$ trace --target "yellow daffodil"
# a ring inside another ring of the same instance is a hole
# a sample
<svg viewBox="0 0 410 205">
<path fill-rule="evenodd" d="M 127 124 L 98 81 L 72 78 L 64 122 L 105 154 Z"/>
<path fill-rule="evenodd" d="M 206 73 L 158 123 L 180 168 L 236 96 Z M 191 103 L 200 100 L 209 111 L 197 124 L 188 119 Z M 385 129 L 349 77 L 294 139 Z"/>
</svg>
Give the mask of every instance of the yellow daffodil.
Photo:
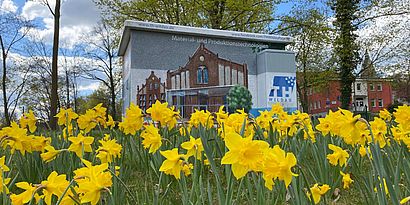
<svg viewBox="0 0 410 205">
<path fill-rule="evenodd" d="M 410 201 L 410 196 L 403 198 L 400 202 L 401 205 L 404 204 L 405 204 Z"/>
<path fill-rule="evenodd" d="M 111 129 L 113 129 L 115 126 L 115 121 L 114 121 L 112 116 L 110 115 L 108 115 L 108 119 L 106 123 L 106 127 L 107 126 Z"/>
<path fill-rule="evenodd" d="M 60 110 L 58 114 L 54 117 L 57 117 L 58 119 L 57 123 L 61 126 L 62 125 L 69 126 L 67 125 L 71 124 L 72 120 L 74 120 L 78 118 L 78 114 L 75 113 L 72 109 L 73 108 L 63 109 L 65 108 L 60 108 Z"/>
<path fill-rule="evenodd" d="M 171 128 L 175 126 L 179 117 L 179 112 L 174 112 L 174 107 L 170 108 L 169 109 L 168 104 L 167 102 L 161 103 L 161 102 L 157 100 L 148 110 L 147 108 L 147 113 L 150 114 L 151 118 L 155 121 L 160 122 L 161 126 L 167 126 Z"/>
<path fill-rule="evenodd" d="M 22 205 L 28 203 L 32 198 L 33 196 L 33 194 L 35 199 L 39 198 L 39 195 L 36 193 L 37 187 L 30 184 L 26 182 L 19 182 L 15 185 L 19 188 L 25 190 L 25 191 L 17 195 L 16 194 L 12 194 L 10 197 L 11 200 L 13 205 Z"/>
<path fill-rule="evenodd" d="M 287 153 L 283 150 L 276 144 L 272 149 L 268 149 L 265 154 L 265 158 L 264 160 L 262 172 L 263 172 L 263 177 L 265 181 L 265 186 L 271 191 L 274 184 L 273 181 L 277 178 L 284 181 L 287 188 L 292 180 L 292 176 L 298 176 L 292 172 L 291 168 L 295 166 L 297 162 L 296 158 L 293 153 Z"/>
<path fill-rule="evenodd" d="M 5 156 L 4 156 L 0 158 L 0 171 L 5 172 L 11 171 L 10 170 L 9 168 L 6 164 L 5 166 Z"/>
<path fill-rule="evenodd" d="M 286 113 L 283 108 L 283 106 L 279 103 L 275 103 L 274 105 L 273 103 L 270 110 L 271 116 L 280 116 Z"/>
<path fill-rule="evenodd" d="M 179 128 L 179 132 L 181 136 L 188 136 L 191 130 L 191 128 L 189 127 L 182 126 Z"/>
<path fill-rule="evenodd" d="M 232 171 L 235 177 L 239 179 L 246 175 L 250 171 L 261 171 L 263 167 L 263 161 L 264 155 L 270 146 L 267 142 L 259 140 L 253 140 L 250 137 L 246 138 L 242 138 L 239 134 L 235 133 L 228 133 L 225 137 L 225 144 L 229 151 L 225 153 L 224 157 L 222 159 L 221 164 L 232 164 Z"/>
<path fill-rule="evenodd" d="M 122 145 L 118 144 L 115 139 L 109 140 L 110 139 L 106 137 L 102 140 L 99 140 L 99 143 L 102 145 L 97 149 L 97 153 L 96 157 L 99 158 L 102 163 L 108 163 L 112 162 L 115 158 L 120 158 L 121 156 Z"/>
<path fill-rule="evenodd" d="M 197 127 L 195 128 L 199 127 L 199 125 L 209 128 L 213 127 L 214 121 L 213 123 L 213 118 L 214 118 L 210 112 L 206 110 L 199 110 L 195 109 L 195 112 L 191 114 L 191 117 L 189 122 L 190 126 Z"/>
<path fill-rule="evenodd" d="M 316 127 L 317 130 L 321 131 L 324 136 L 328 135 L 331 131 L 331 129 L 333 125 L 332 126 L 332 121 L 327 118 L 319 118 L 319 123 Z"/>
<path fill-rule="evenodd" d="M 391 121 L 392 117 L 391 113 L 385 109 L 381 110 L 379 113 L 379 117 L 385 121 Z"/>
<path fill-rule="evenodd" d="M 87 110 L 85 114 L 79 116 L 77 120 L 78 127 L 84 131 L 86 133 L 90 132 L 93 128 L 97 126 L 98 122 L 96 120 L 97 115 L 95 111 L 90 109 L 91 110 Z"/>
<path fill-rule="evenodd" d="M 4 173 L 10 171 L 9 167 L 6 165 L 5 164 L 5 156 L 4 156 L 0 158 L 0 192 L 2 192 L 4 191 L 7 195 L 9 191 L 6 185 L 10 182 L 10 178 L 2 178 L 7 175 Z"/>
<path fill-rule="evenodd" d="M 259 111 L 260 114 L 256 119 L 257 124 L 262 128 L 266 130 L 269 130 L 270 126 L 270 123 L 274 121 L 273 120 L 272 113 L 269 111 L 265 110 L 263 111 Z"/>
<path fill-rule="evenodd" d="M 87 152 L 91 152 L 93 151 L 91 145 L 93 143 L 94 139 L 93 137 L 86 137 L 79 133 L 77 137 L 70 137 L 67 139 L 71 142 L 72 142 L 68 149 L 70 151 L 75 152 L 77 156 L 81 158 L 83 157 L 83 153 Z"/>
<path fill-rule="evenodd" d="M 186 167 L 183 166 L 187 164 L 185 161 L 186 156 L 178 153 L 178 148 L 171 149 L 173 150 L 160 151 L 161 155 L 165 157 L 167 159 L 163 161 L 163 162 L 159 170 L 159 171 L 163 172 L 168 175 L 173 175 L 176 179 L 180 179 L 181 170 L 182 171 L 184 171 L 184 175 L 191 172 L 187 172 Z"/>
<path fill-rule="evenodd" d="M 125 133 L 123 134 L 128 134 L 135 135 L 137 131 L 141 129 L 143 125 L 143 116 L 142 111 L 139 107 L 132 103 L 131 103 L 130 107 L 126 109 L 126 113 L 124 119 L 123 117 L 123 121 L 119 123 L 119 128 Z"/>
<path fill-rule="evenodd" d="M 194 156 L 196 159 L 201 160 L 201 156 L 203 151 L 204 151 L 202 143 L 201 138 L 198 138 L 196 139 L 191 136 L 190 137 L 190 141 L 182 143 L 181 146 L 182 148 L 187 150 L 186 158 L 187 157 Z"/>
<path fill-rule="evenodd" d="M 45 150 L 48 152 L 45 152 L 40 155 L 43 161 L 47 162 L 46 163 L 50 162 L 56 158 L 56 156 L 63 150 L 55 150 L 55 148 L 53 146 L 49 145 L 45 147 Z"/>
<path fill-rule="evenodd" d="M 383 185 L 382 184 L 382 183 L 379 183 L 378 186 L 383 189 L 383 187 L 381 187 L 381 186 L 384 186 L 384 192 L 385 190 L 386 195 L 389 195 L 389 191 L 387 186 L 385 178 L 383 178 L 383 184 Z M 377 192 L 377 187 L 375 187 L 374 190 L 374 192 Z M 378 181 L 380 182 L 380 177 L 378 177 Z"/>
<path fill-rule="evenodd" d="M 108 167 L 108 163 L 104 163 L 100 165 L 93 166 L 88 160 L 82 160 L 86 167 L 80 168 L 74 171 L 76 181 L 78 185 L 77 191 L 80 195 L 81 203 L 86 203 L 90 202 L 92 205 L 96 205 L 100 199 L 101 195 L 101 191 L 107 190 L 108 188 L 112 186 L 112 175 L 107 171 Z"/>
<path fill-rule="evenodd" d="M 47 205 L 51 205 L 52 203 L 52 197 L 53 195 L 57 196 L 57 199 L 61 197 L 65 189 L 68 187 L 69 183 L 66 179 L 66 175 L 64 174 L 60 175 L 55 171 L 54 171 L 48 176 L 47 180 L 42 181 L 41 184 L 44 200 Z"/>
<path fill-rule="evenodd" d="M 410 106 L 408 105 L 401 105 L 403 106 L 398 106 L 398 108 L 396 108 L 396 110 L 393 114 L 395 118 L 395 121 L 402 126 L 404 130 L 410 131 Z"/>
<path fill-rule="evenodd" d="M 340 170 L 340 174 L 342 175 L 343 188 L 345 189 L 349 189 L 350 185 L 354 182 L 351 178 L 350 174 L 346 173 L 348 174 L 346 174 L 341 171 Z"/>
<path fill-rule="evenodd" d="M 387 145 L 386 140 L 387 140 L 385 136 L 387 133 L 387 126 L 385 122 L 381 119 L 375 116 L 374 121 L 370 122 L 371 127 L 374 138 L 376 142 L 378 142 L 381 148 L 385 147 L 386 143 Z"/>
<path fill-rule="evenodd" d="M 316 183 L 313 187 L 310 188 L 310 190 L 313 196 L 314 203 L 317 204 L 320 202 L 321 196 L 322 196 L 327 193 L 326 192 L 330 190 L 330 186 L 326 184 L 324 184 L 321 186 Z M 307 194 L 310 200 L 310 192 L 307 192 Z"/>
<path fill-rule="evenodd" d="M 37 119 L 34 114 L 32 110 L 31 111 L 30 109 L 28 113 L 24 113 L 22 117 L 20 119 L 20 124 L 22 128 L 24 128 L 28 127 L 30 132 L 33 133 L 36 131 L 37 127 L 36 125 Z"/>
<path fill-rule="evenodd" d="M 217 118 L 217 121 L 220 126 L 222 126 L 223 123 L 228 117 L 229 116 L 227 112 L 224 111 L 224 105 L 223 105 L 219 107 L 218 112 L 215 113 Z"/>
<path fill-rule="evenodd" d="M 12 154 L 16 150 L 20 151 L 24 156 L 26 152 L 32 152 L 31 144 L 32 138 L 28 136 L 27 135 L 27 130 L 23 128 L 20 128 L 18 124 L 15 122 L 11 122 L 11 126 L 10 127 L 6 127 L 2 129 L 2 133 L 0 137 L 1 137 L 2 145 L 4 148 L 8 146 L 11 148 L 11 152 Z"/>
<path fill-rule="evenodd" d="M 32 151 L 44 152 L 45 151 L 45 147 L 51 143 L 51 138 L 49 138 L 42 136 L 33 136 L 32 139 L 31 143 Z"/>
<path fill-rule="evenodd" d="M 361 145 L 359 149 L 359 153 L 361 157 L 365 157 L 367 153 L 366 152 L 366 147 L 362 145 Z"/>
<path fill-rule="evenodd" d="M 333 152 L 333 154 L 328 154 L 327 157 L 328 161 L 329 159 L 329 163 L 335 166 L 339 165 L 338 164 L 342 167 L 346 165 L 347 160 L 349 157 L 349 156 L 348 152 L 337 146 L 332 144 L 329 144 L 328 146 Z"/>
<path fill-rule="evenodd" d="M 226 135 L 225 134 L 230 132 L 233 131 L 237 133 L 240 133 L 242 128 L 245 122 L 245 126 L 246 125 L 249 123 L 248 116 L 243 110 L 237 110 L 237 112 L 229 115 L 227 119 L 225 119 L 224 124 L 224 132 L 222 136 Z M 246 133 L 248 134 L 250 133 Z M 247 136 L 249 135 L 245 135 Z M 253 128 L 252 129 L 253 131 Z"/>
<path fill-rule="evenodd" d="M 160 147 L 162 144 L 162 139 L 159 133 L 159 130 L 153 125 L 151 124 L 147 126 L 144 126 L 145 129 L 144 130 L 141 134 L 141 138 L 143 138 L 142 144 L 144 145 L 144 148 L 148 149 L 149 147 L 149 153 L 153 153 L 157 151 Z"/>
</svg>

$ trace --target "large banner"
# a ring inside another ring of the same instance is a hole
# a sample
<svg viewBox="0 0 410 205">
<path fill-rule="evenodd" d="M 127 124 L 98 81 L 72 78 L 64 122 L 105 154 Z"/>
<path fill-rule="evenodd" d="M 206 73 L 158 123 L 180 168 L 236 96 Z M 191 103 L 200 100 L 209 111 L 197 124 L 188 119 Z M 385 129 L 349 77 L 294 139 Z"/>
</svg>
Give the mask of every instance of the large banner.
<svg viewBox="0 0 410 205">
<path fill-rule="evenodd" d="M 268 96 L 267 101 L 268 99 L 268 105 L 271 106 L 272 104 L 279 103 L 285 107 L 292 108 L 296 108 L 297 106 L 296 83 L 296 74 L 294 73 L 270 73 L 270 76 L 267 78 L 271 80 L 268 83 Z"/>
</svg>

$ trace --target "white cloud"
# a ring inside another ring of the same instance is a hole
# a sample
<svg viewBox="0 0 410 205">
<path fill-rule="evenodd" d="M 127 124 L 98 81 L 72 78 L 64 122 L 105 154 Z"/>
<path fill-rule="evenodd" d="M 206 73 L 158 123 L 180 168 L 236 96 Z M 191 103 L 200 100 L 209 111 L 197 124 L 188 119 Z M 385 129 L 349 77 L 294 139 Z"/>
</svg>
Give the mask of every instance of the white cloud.
<svg viewBox="0 0 410 205">
<path fill-rule="evenodd" d="M 4 1 L 0 1 L 0 14 L 3 11 L 15 13 L 16 12 L 18 7 L 15 5 L 13 1 L 9 0 L 2 0 Z"/>
<path fill-rule="evenodd" d="M 41 4 L 41 3 L 34 1 L 26 1 L 22 9 L 21 15 L 25 18 L 29 20 L 33 20 L 37 18 L 51 18 L 52 16 L 50 12 L 46 6 Z"/>
<path fill-rule="evenodd" d="M 87 85 L 81 85 L 78 87 L 78 91 L 92 91 L 97 90 L 100 85 L 100 83 L 98 82 L 94 82 L 92 83 L 91 83 Z"/>
<path fill-rule="evenodd" d="M 83 35 L 91 31 L 92 29 L 100 19 L 100 13 L 99 11 L 91 0 L 67 0 L 62 2 L 61 9 L 60 34 L 60 46 L 64 48 L 72 48 L 74 45 L 82 43 L 82 35 Z M 54 20 L 48 8 L 44 5 L 37 2 L 27 1 L 24 5 L 22 11 L 22 16 L 28 19 L 38 19 L 43 24 L 41 28 L 34 29 L 32 40 L 38 39 L 42 39 L 49 44 L 52 44 L 54 25 Z M 51 8 L 54 8 L 55 1 L 51 1 Z"/>
</svg>

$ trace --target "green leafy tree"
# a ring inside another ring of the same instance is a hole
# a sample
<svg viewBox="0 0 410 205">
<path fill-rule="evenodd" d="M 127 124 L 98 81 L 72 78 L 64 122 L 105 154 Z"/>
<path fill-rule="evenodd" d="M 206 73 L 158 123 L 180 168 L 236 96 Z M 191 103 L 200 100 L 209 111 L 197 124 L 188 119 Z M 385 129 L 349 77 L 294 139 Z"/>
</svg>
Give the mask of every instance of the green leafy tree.
<svg viewBox="0 0 410 205">
<path fill-rule="evenodd" d="M 358 10 L 360 1 L 358 0 L 337 0 L 333 3 L 332 8 L 335 12 L 335 18 L 334 25 L 336 28 L 337 35 L 334 44 L 335 53 L 337 57 L 339 77 L 340 77 L 341 93 L 341 107 L 348 110 L 351 100 L 352 88 L 352 84 L 355 79 L 353 72 L 356 69 L 359 58 L 358 57 L 358 46 L 356 42 L 357 35 L 353 33 L 357 30 L 357 26 L 354 25 L 354 21 L 357 20 L 356 11 Z"/>
<path fill-rule="evenodd" d="M 269 24 L 273 19 L 272 15 L 275 7 L 282 0 L 265 0 L 267 1 L 255 0 L 240 1 L 234 0 L 204 0 L 200 1 L 180 0 L 166 0 L 162 1 L 152 0 L 146 0 L 142 1 L 136 0 L 131 1 L 115 0 L 93 0 L 102 10 L 104 18 L 115 28 L 121 28 L 125 20 L 145 20 L 153 22 L 202 27 L 226 30 L 248 31 L 259 32 L 265 30 Z"/>
<path fill-rule="evenodd" d="M 291 10 L 292 11 L 282 17 L 283 21 L 271 32 L 294 37 L 295 41 L 290 46 L 290 50 L 295 51 L 296 55 L 296 59 L 297 77 L 298 81 L 297 86 L 297 90 L 303 111 L 308 112 L 309 105 L 308 96 L 308 88 L 314 87 L 316 88 L 323 87 L 330 77 L 334 77 L 329 70 L 333 70 L 334 60 L 331 47 L 333 30 L 329 25 L 326 10 L 321 7 L 314 6 L 315 1 L 311 2 L 307 1 L 300 4 L 295 4 Z"/>
<path fill-rule="evenodd" d="M 240 85 L 236 85 L 230 89 L 228 93 L 227 98 L 229 112 L 234 112 L 239 109 L 243 109 L 248 113 L 252 107 L 252 96 L 250 92 L 246 87 Z"/>
</svg>

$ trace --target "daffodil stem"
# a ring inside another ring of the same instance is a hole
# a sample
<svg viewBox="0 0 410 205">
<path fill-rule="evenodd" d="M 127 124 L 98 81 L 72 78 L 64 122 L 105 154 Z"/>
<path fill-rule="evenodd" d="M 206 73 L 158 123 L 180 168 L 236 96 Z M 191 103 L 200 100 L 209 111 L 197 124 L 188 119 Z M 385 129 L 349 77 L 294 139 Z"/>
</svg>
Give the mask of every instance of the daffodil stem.
<svg viewBox="0 0 410 205">
<path fill-rule="evenodd" d="M 108 169 L 108 170 L 121 184 L 126 190 L 127 191 L 129 196 L 130 196 L 134 204 L 138 204 L 137 201 L 132 193 L 127 186 L 115 173 L 115 171 L 113 172 L 112 170 Z"/>
<path fill-rule="evenodd" d="M 64 191 L 58 200 L 56 204 L 57 205 L 59 205 L 64 197 L 68 191 L 68 190 L 70 187 L 75 181 L 75 179 L 72 179 L 69 184 Z"/>
</svg>

